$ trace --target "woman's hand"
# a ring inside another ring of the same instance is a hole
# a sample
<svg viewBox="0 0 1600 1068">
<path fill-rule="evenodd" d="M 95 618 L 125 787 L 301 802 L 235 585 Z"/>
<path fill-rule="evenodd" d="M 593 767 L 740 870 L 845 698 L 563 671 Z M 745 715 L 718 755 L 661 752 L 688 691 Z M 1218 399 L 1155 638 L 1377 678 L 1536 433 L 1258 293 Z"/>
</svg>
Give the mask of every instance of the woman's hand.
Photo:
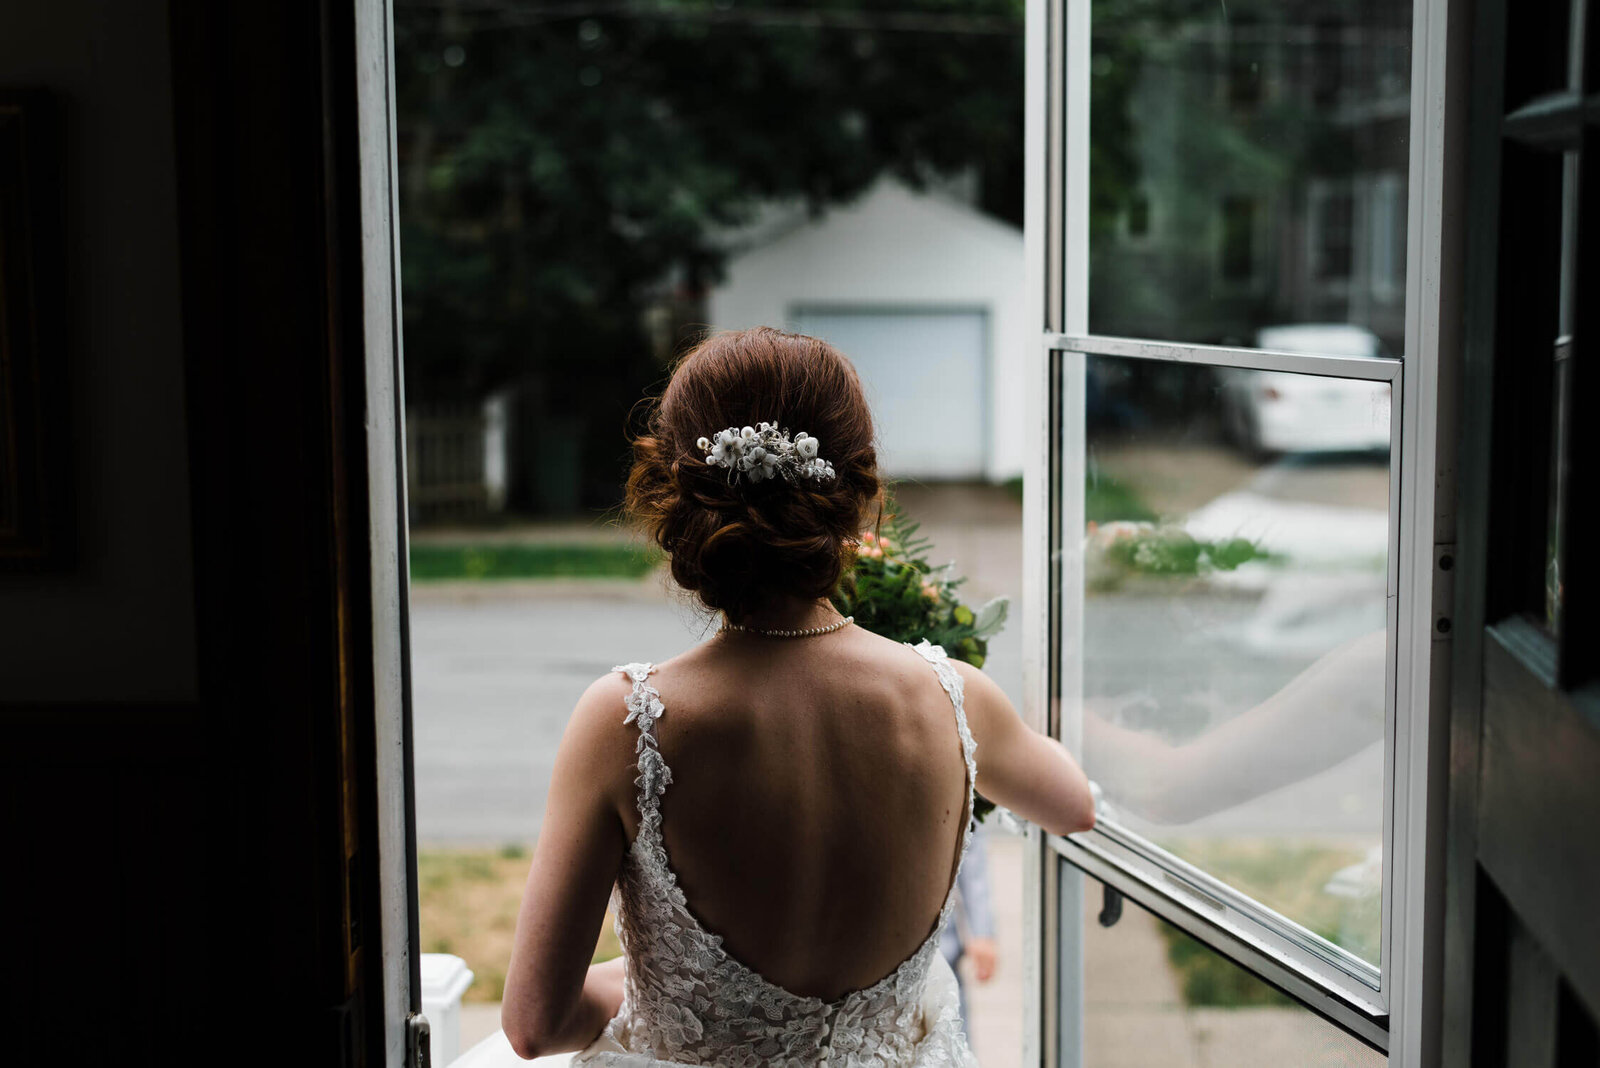
<svg viewBox="0 0 1600 1068">
<path fill-rule="evenodd" d="M 993 938 L 981 937 L 969 937 L 963 945 L 963 955 L 972 961 L 974 974 L 977 981 L 987 983 L 993 978 L 997 966 L 998 950 L 997 943 Z"/>
</svg>

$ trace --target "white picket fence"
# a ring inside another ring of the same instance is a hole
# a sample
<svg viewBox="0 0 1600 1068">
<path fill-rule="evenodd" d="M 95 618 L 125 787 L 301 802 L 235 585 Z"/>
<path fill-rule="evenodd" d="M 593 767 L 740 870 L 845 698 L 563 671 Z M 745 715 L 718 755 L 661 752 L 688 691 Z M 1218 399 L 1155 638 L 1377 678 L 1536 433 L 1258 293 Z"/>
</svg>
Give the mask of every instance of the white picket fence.
<svg viewBox="0 0 1600 1068">
<path fill-rule="evenodd" d="M 422 403 L 408 407 L 406 426 L 407 483 L 411 520 L 416 523 L 470 521 L 504 509 L 507 479 L 507 397 L 498 393 L 481 402 L 444 402 Z"/>
</svg>

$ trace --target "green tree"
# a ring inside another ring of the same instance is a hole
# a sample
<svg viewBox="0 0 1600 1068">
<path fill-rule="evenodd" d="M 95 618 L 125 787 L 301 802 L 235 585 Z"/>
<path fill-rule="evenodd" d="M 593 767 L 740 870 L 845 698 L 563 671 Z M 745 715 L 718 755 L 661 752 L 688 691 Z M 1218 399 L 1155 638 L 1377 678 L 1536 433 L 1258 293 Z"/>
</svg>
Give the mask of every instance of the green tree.
<svg viewBox="0 0 1600 1068">
<path fill-rule="evenodd" d="M 645 335 L 643 310 L 664 292 L 692 300 L 718 277 L 724 257 L 715 236 L 748 221 L 758 204 L 798 198 L 815 211 L 856 196 L 884 172 L 920 185 L 933 175 L 977 171 L 988 211 L 1021 222 L 1023 0 L 916 0 L 891 9 L 863 0 L 557 0 L 398 0 L 395 26 L 408 386 L 415 398 L 468 399 L 509 383 L 520 383 L 554 436 L 581 454 L 584 505 L 610 504 L 623 462 L 622 431 L 630 406 L 662 372 Z"/>
</svg>

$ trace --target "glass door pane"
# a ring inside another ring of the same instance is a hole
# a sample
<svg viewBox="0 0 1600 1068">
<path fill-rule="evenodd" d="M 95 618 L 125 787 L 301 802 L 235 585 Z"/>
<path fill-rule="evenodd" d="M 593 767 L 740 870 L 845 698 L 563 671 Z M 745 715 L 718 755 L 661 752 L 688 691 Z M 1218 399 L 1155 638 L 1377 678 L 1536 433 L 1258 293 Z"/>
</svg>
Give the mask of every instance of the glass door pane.
<svg viewBox="0 0 1600 1068">
<path fill-rule="evenodd" d="M 1298 1004 L 1245 969 L 1175 927 L 1128 901 L 1114 924 L 1102 926 L 1103 884 L 1085 879 L 1082 994 L 1081 1068 L 1144 1068 L 1151 1065 L 1190 1068 L 1212 1065 L 1312 1068 L 1381 1068 L 1388 1058 Z"/>
<path fill-rule="evenodd" d="M 1426 714 L 1412 685 L 1426 602 L 1412 597 L 1429 556 L 1409 524 L 1433 477 L 1401 478 L 1422 394 L 1403 398 L 1404 358 L 1432 359 L 1406 292 L 1410 220 L 1430 203 L 1411 194 L 1413 124 L 1422 132 L 1435 97 L 1411 92 L 1413 3 L 1344 0 L 1207 4 L 1192 0 L 1063 0 L 1043 26 L 1053 35 L 1040 86 L 1051 101 L 1043 201 L 1048 393 L 1045 531 L 1051 591 L 1045 710 L 1099 790 L 1100 823 L 1090 834 L 1045 838 L 1050 851 L 1208 945 L 1374 1050 L 1388 1048 L 1393 955 L 1406 921 L 1389 903 L 1400 894 L 1416 813 L 1396 810 L 1413 776 L 1413 733 Z M 1063 970 L 1085 959 L 1078 910 L 1053 916 Z"/>
<path fill-rule="evenodd" d="M 1305 2 L 1176 0 L 1092 0 L 1089 87 L 1089 331 L 1094 334 L 1256 348 L 1331 351 L 1346 355 L 1401 354 L 1403 346 L 1412 5 L 1368 0 Z M 1315 326 L 1323 336 L 1307 345 L 1304 331 Z"/>
<path fill-rule="evenodd" d="M 1085 371 L 1082 710 L 1084 768 L 1102 791 L 1101 830 L 1197 870 L 1373 967 L 1380 963 L 1391 514 L 1391 387 L 1389 382 L 1110 356 L 1087 356 Z"/>
</svg>

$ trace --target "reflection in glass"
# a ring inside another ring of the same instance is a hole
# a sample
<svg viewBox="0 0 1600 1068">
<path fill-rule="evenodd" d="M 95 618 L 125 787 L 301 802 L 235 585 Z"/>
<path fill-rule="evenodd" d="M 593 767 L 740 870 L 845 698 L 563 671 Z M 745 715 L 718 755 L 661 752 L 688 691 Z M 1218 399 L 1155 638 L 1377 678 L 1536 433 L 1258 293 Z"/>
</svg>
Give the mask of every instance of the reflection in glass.
<svg viewBox="0 0 1600 1068">
<path fill-rule="evenodd" d="M 1143 1068 L 1150 1065 L 1177 1066 L 1223 1065 L 1310 1068 L 1378 1068 L 1386 1059 L 1214 951 L 1128 901 L 1114 927 L 1102 928 L 1095 918 L 1102 899 L 1101 883 L 1086 878 L 1082 993 L 1084 1012 L 1082 1068 Z"/>
<path fill-rule="evenodd" d="M 1087 358 L 1083 693 L 1085 770 L 1102 787 L 1107 821 L 1141 835 L 1372 964 L 1379 962 L 1389 480 L 1390 388 L 1387 383 L 1093 356 Z"/>
<path fill-rule="evenodd" d="M 1197 0 L 1092 0 L 1089 327 L 1096 334 L 1267 348 L 1259 331 L 1281 324 L 1341 323 L 1369 330 L 1384 354 L 1401 354 L 1404 328 L 1405 185 L 1408 163 L 1411 4 L 1362 0 L 1233 0 L 1225 5 Z"/>
</svg>

